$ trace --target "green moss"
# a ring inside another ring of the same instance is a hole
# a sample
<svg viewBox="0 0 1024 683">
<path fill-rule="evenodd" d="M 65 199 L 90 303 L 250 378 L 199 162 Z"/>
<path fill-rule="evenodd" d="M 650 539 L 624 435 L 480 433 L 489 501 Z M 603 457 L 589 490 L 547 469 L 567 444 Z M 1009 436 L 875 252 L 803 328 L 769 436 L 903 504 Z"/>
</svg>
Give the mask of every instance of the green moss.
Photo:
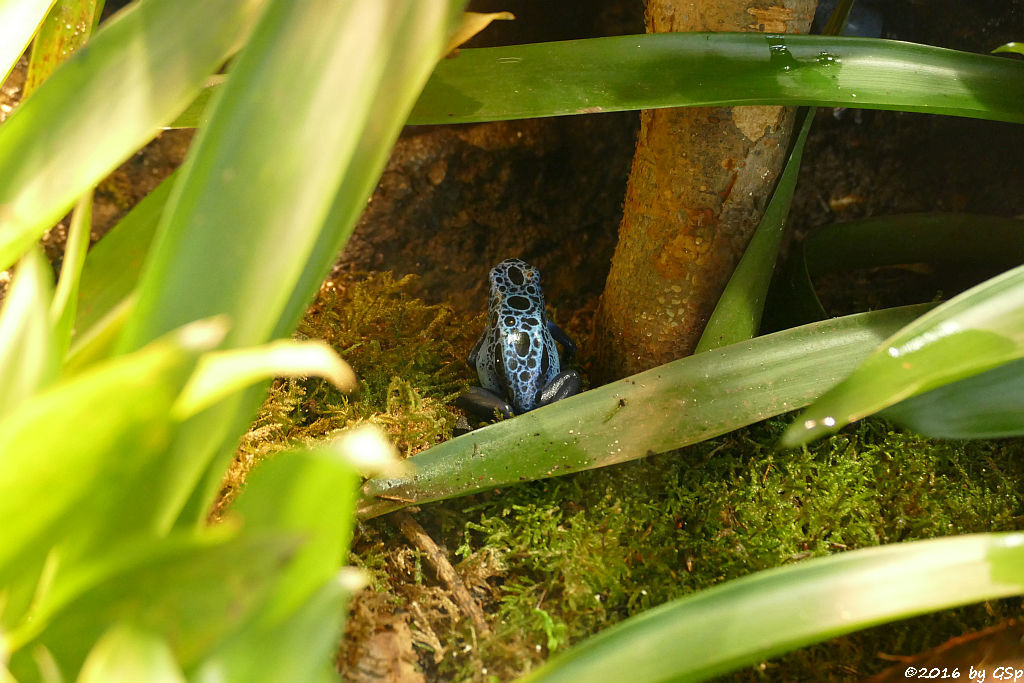
<svg viewBox="0 0 1024 683">
<path fill-rule="evenodd" d="M 811 557 L 880 544 L 972 532 L 1018 529 L 1024 526 L 1024 461 L 1021 441 L 939 442 L 896 432 L 880 420 L 868 420 L 805 450 L 780 452 L 774 449 L 786 421 L 777 419 L 677 452 L 606 469 L 526 484 L 426 507 L 416 516 L 436 541 L 447 545 L 466 584 L 487 612 L 492 635 L 477 638 L 419 550 L 409 546 L 384 517 L 360 526 L 351 559 L 370 574 L 372 590 L 354 601 L 342 660 L 358 668 L 360 642 L 399 622 L 408 623 L 420 667 L 434 680 L 511 679 L 588 636 L 656 605 L 737 577 Z M 379 423 L 408 455 L 450 436 L 457 414 L 447 405 L 471 378 L 463 361 L 482 325 L 481 317 L 458 316 L 445 306 L 430 306 L 405 294 L 410 280 L 383 274 L 338 280 L 324 288 L 299 332 L 330 341 L 360 376 L 360 391 L 345 397 L 317 380 L 276 382 L 252 432 L 245 439 L 230 487 L 237 487 L 252 463 L 292 442 L 314 440 L 358 421 Z M 736 676 L 806 679 L 859 677 L 887 666 L 877 653 L 910 654 L 938 645 L 949 638 L 1020 613 L 1019 598 L 949 611 L 872 629 L 793 653 Z"/>
<path fill-rule="evenodd" d="M 497 552 L 505 568 L 493 610 L 495 636 L 481 644 L 481 659 L 503 679 L 519 670 L 526 655 L 539 662 L 549 650 L 560 650 L 620 620 L 677 597 L 763 569 L 844 550 L 945 535 L 1020 528 L 1024 511 L 1023 470 L 1020 442 L 938 442 L 891 431 L 883 421 L 870 421 L 809 449 L 782 453 L 772 450 L 785 424 L 779 419 L 683 451 L 609 469 L 526 485 L 489 495 L 475 503 L 437 513 L 461 556 Z M 795 653 L 764 666 L 765 671 L 797 679 L 864 674 L 885 666 L 877 652 L 912 653 L 1019 611 L 1020 600 L 1008 600 L 882 627 Z M 470 678 L 481 674 L 453 657 L 444 674 Z"/>
<path fill-rule="evenodd" d="M 235 461 L 227 476 L 215 514 L 229 503 L 235 492 L 243 486 L 246 475 L 259 461 L 294 444 L 314 443 L 337 431 L 363 423 L 373 423 L 385 430 L 404 458 L 450 437 L 459 413 L 448 404 L 468 386 L 470 375 L 465 360 L 482 323 L 477 317 L 459 316 L 446 305 L 429 305 L 406 294 L 414 275 L 395 280 L 389 272 L 340 276 L 325 283 L 299 327 L 297 336 L 325 340 L 355 369 L 360 388 L 346 396 L 321 379 L 277 379 L 248 434 L 243 438 Z"/>
</svg>

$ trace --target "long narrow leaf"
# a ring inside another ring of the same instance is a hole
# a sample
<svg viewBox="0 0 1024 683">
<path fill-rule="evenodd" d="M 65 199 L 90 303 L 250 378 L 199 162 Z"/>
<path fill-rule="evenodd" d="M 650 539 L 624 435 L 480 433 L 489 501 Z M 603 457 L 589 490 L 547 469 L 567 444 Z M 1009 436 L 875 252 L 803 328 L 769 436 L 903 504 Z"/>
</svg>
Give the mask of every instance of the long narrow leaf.
<svg viewBox="0 0 1024 683">
<path fill-rule="evenodd" d="M 76 344 L 98 333 L 96 326 L 131 295 L 138 281 L 144 261 L 155 235 L 158 223 L 178 175 L 176 171 L 139 202 L 94 248 L 89 251 L 82 271 L 75 326 Z"/>
<path fill-rule="evenodd" d="M 1024 592 L 1024 533 L 974 535 L 901 544 L 850 552 L 754 574 L 667 604 L 626 621 L 581 644 L 527 677 L 529 681 L 629 680 L 636 683 L 703 680 L 809 644 L 888 621 L 947 608 Z"/>
<path fill-rule="evenodd" d="M 1024 222 L 1019 219 L 961 213 L 916 213 L 875 217 L 825 226 L 814 231 L 795 249 L 777 282 L 778 290 L 773 293 L 777 306 L 790 324 L 800 324 L 828 317 L 814 290 L 813 278 L 818 275 L 861 268 L 921 263 L 954 268 L 973 267 L 1009 269 L 1024 262 Z"/>
<path fill-rule="evenodd" d="M 183 320 L 192 320 L 213 311 L 229 315 L 233 323 L 225 346 L 251 346 L 290 334 L 350 232 L 385 163 L 387 153 L 421 87 L 439 57 L 451 23 L 458 16 L 462 2 L 424 3 L 390 0 L 368 3 L 274 0 L 233 66 L 223 91 L 214 103 L 210 123 L 198 137 L 172 202 L 168 206 L 139 287 L 139 300 L 122 336 L 122 349 L 136 348 Z M 181 431 L 169 460 L 179 466 L 162 484 L 168 497 L 183 505 L 204 470 L 210 470 L 190 512 L 196 521 L 204 517 L 236 439 L 258 405 L 261 391 L 250 391 L 197 416 Z"/>
<path fill-rule="evenodd" d="M 812 233 L 805 242 L 804 255 L 810 275 L 835 272 L 839 270 L 911 263 L 925 263 L 946 266 L 979 266 L 1012 268 L 1024 262 L 1024 220 L 984 215 L 949 213 L 919 213 L 876 217 L 832 225 Z"/>
<path fill-rule="evenodd" d="M 903 400 L 949 383 L 971 376 L 1024 357 L 1024 265 L 989 280 L 954 298 L 917 320 L 888 339 L 847 378 L 812 405 L 784 433 L 782 443 L 787 446 L 795 446 L 834 431 L 845 425 Z"/>
<path fill-rule="evenodd" d="M 50 318 L 53 324 L 59 357 L 63 358 L 70 344 L 76 312 L 79 286 L 87 250 L 90 242 L 93 191 L 89 191 L 80 199 L 73 213 L 67 238 L 60 276 L 50 309 Z"/>
<path fill-rule="evenodd" d="M 0 269 L 10 265 L 85 192 L 158 132 L 161 126 L 182 111 L 201 88 L 207 75 L 215 71 L 249 30 L 265 0 L 140 0 L 105 24 L 90 41 L 89 49 L 74 53 L 0 128 Z"/>
<path fill-rule="evenodd" d="M 88 40 L 97 17 L 95 0 L 57 0 L 48 13 L 34 40 L 30 56 L 27 75 L 22 94 L 23 98 L 27 97 L 52 73 L 55 68 L 83 45 Z"/>
<path fill-rule="evenodd" d="M 753 236 L 719 300 L 695 349 L 698 353 L 748 339 L 758 334 L 765 302 L 785 228 L 802 158 L 803 150 L 816 110 L 811 107 L 805 114 L 803 122 L 771 199 Z"/>
<path fill-rule="evenodd" d="M 884 416 L 916 432 L 935 438 L 960 439 L 990 439 L 1024 435 L 1024 360 L 1017 360 L 960 381 L 947 384 L 896 404 L 882 412 Z"/>
<path fill-rule="evenodd" d="M 78 683 L 107 683 L 111 681 L 147 681 L 151 683 L 185 683 L 186 679 L 175 661 L 172 651 L 164 639 L 157 635 L 134 626 L 127 621 L 118 624 L 108 630 L 91 651 L 83 664 Z"/>
<path fill-rule="evenodd" d="M 68 381 L 59 383 L 24 402 L 0 422 L 0 517 L 4 522 L 0 554 L 0 585 L 5 587 L 4 620 L 18 618 L 33 587 L 28 583 L 52 549 L 58 549 L 63 563 L 85 550 L 106 546 L 152 527 L 154 499 L 137 494 L 134 487 L 143 474 L 161 466 L 160 456 L 170 439 L 170 408 L 189 375 L 199 353 L 223 337 L 223 325 L 201 321 L 139 351 L 98 366 Z"/>
<path fill-rule="evenodd" d="M 447 124 L 681 106 L 775 104 L 858 107 L 942 114 L 1018 122 L 1024 121 L 1024 62 L 896 41 L 858 38 L 744 33 L 636 35 L 466 50 L 440 63 L 410 116 L 409 124 Z M 195 127 L 199 120 L 175 120 L 175 127 Z"/>
<path fill-rule="evenodd" d="M 33 35 L 45 17 L 54 0 L 0 0 L 0 85 L 4 82 L 31 40 Z"/>
<path fill-rule="evenodd" d="M 364 517 L 373 517 L 408 505 L 454 497 L 501 486 L 615 464 L 679 448 L 805 405 L 830 387 L 891 332 L 923 312 L 924 307 L 909 307 L 850 316 L 797 328 L 685 358 L 444 442 L 405 461 L 417 469 L 410 478 L 371 479 L 363 488 L 366 497 L 359 512 Z"/>
<path fill-rule="evenodd" d="M 65 671 L 76 672 L 94 645 L 111 624 L 126 619 L 142 628 L 166 634 L 176 658 L 183 668 L 193 666 L 241 625 L 246 615 L 258 606 L 275 580 L 281 565 L 291 557 L 299 543 L 294 537 L 246 534 L 222 543 L 195 542 L 189 546 L 168 548 L 141 563 L 105 580 L 64 607 L 39 635 L 20 650 L 11 662 L 15 674 L 26 669 L 27 654 L 38 644 L 45 645 Z"/>
<path fill-rule="evenodd" d="M 327 343 L 317 340 L 307 341 L 279 340 L 262 346 L 213 352 L 201 358 L 194 374 L 186 385 L 171 411 L 173 415 L 183 418 L 190 417 L 237 392 L 259 382 L 276 377 L 321 377 L 327 379 L 339 389 L 347 392 L 356 388 L 356 378 L 349 365 L 343 361 Z"/>
<path fill-rule="evenodd" d="M 57 376 L 59 367 L 59 358 L 48 311 L 52 299 L 51 270 L 39 249 L 31 249 L 20 261 L 10 288 L 0 310 L 0 417 L 7 415 Z"/>
</svg>

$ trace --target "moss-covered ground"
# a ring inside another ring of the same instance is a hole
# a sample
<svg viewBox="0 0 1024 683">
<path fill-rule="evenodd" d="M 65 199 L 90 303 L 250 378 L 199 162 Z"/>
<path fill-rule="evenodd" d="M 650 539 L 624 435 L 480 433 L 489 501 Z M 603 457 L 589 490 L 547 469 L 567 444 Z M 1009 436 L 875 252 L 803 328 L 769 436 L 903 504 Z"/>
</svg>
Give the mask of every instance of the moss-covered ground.
<svg viewBox="0 0 1024 683">
<path fill-rule="evenodd" d="M 477 635 L 434 574 L 422 551 L 409 544 L 387 517 L 359 525 L 352 560 L 369 573 L 372 589 L 355 598 L 338 665 L 353 679 L 368 658 L 387 658 L 371 640 L 385 630 L 397 639 L 392 656 L 438 680 L 508 680 L 607 626 L 671 599 L 763 569 L 856 548 L 954 534 L 1024 528 L 1024 445 L 1019 439 L 990 442 L 941 442 L 899 432 L 881 420 L 867 420 L 804 450 L 778 451 L 774 446 L 786 422 L 779 418 L 683 450 L 611 468 L 531 483 L 424 507 L 415 517 L 447 552 L 488 619 L 490 635 Z M 345 397 L 315 381 L 278 381 L 226 482 L 225 501 L 254 463 L 290 442 L 314 440 L 356 423 L 373 422 L 385 428 L 406 456 L 451 436 L 458 414 L 448 403 L 472 378 L 463 360 L 479 331 L 480 317 L 459 316 L 446 306 L 430 306 L 404 293 L 409 281 L 379 275 L 335 281 L 324 288 L 300 332 L 330 340 L 361 377 L 360 391 Z M 734 675 L 740 679 L 804 680 L 861 677 L 891 664 L 884 656 L 914 654 L 962 633 L 1022 615 L 1021 599 L 1008 599 L 882 626 L 799 651 Z"/>
</svg>

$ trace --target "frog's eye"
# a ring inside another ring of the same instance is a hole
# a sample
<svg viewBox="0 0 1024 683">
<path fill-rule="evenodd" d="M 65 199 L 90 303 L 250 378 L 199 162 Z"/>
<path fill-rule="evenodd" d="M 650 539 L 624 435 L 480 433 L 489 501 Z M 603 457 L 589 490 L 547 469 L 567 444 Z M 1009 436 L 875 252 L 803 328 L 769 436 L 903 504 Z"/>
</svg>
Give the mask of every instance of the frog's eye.
<svg viewBox="0 0 1024 683">
<path fill-rule="evenodd" d="M 507 272 L 508 277 L 514 285 L 522 285 L 524 282 L 524 276 L 522 271 L 517 266 L 509 265 Z"/>
</svg>

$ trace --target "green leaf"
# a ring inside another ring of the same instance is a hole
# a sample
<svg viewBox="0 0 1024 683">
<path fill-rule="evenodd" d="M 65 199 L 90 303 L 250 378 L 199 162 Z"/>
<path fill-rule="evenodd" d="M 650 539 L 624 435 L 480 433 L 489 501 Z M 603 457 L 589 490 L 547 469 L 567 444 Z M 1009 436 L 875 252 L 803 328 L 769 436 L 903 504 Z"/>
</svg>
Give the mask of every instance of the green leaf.
<svg viewBox="0 0 1024 683">
<path fill-rule="evenodd" d="M 155 502 L 150 495 L 138 495 L 136 485 L 165 468 L 162 456 L 171 435 L 170 408 L 193 368 L 198 353 L 223 337 L 223 326 L 209 321 L 193 324 L 137 352 L 102 364 L 27 400 L 0 422 L 0 519 L 6 520 L 0 542 L 0 584 L 8 589 L 3 620 L 17 618 L 25 608 L 44 558 L 56 547 L 62 563 L 88 550 L 106 546 L 152 528 Z"/>
<path fill-rule="evenodd" d="M 848 270 L 892 265 L 922 263 L 957 269 L 968 267 L 992 269 L 1009 269 L 1024 261 L 1024 220 L 972 214 L 948 213 L 917 213 L 882 216 L 830 225 L 815 230 L 795 249 L 776 285 L 780 288 L 773 293 L 776 312 L 781 308 L 787 316 L 783 322 L 798 324 L 828 317 L 814 291 L 813 276 Z"/>
<path fill-rule="evenodd" d="M 352 591 L 341 577 L 328 582 L 273 629 L 251 626 L 234 638 L 199 667 L 194 679 L 200 683 L 220 683 L 224 681 L 338 681 L 337 673 L 325 665 L 337 647 L 341 634 L 341 622 L 345 612 L 345 601 Z"/>
<path fill-rule="evenodd" d="M 112 624 L 124 623 L 165 636 L 179 664 L 186 669 L 194 665 L 240 626 L 253 608 L 260 604 L 276 578 L 281 567 L 292 555 L 298 543 L 296 538 L 251 533 L 224 542 L 218 533 L 209 538 L 197 538 L 190 543 L 170 543 L 159 546 L 157 551 L 99 583 L 64 607 L 36 637 L 15 653 L 11 668 L 16 675 L 25 668 L 26 653 L 39 644 L 45 645 L 65 672 L 77 671 L 96 642 Z"/>
<path fill-rule="evenodd" d="M 152 244 L 159 220 L 178 174 L 176 170 L 137 204 L 88 254 L 82 271 L 75 324 L 75 337 L 68 363 L 74 369 L 110 352 L 130 309 L 130 299 L 138 281 L 143 262 Z"/>
<path fill-rule="evenodd" d="M 803 150 L 816 110 L 812 108 L 806 112 L 797 137 L 772 197 L 752 238 L 720 298 L 694 352 L 698 353 L 755 337 L 759 331 L 765 302 L 785 228 L 802 158 Z"/>
<path fill-rule="evenodd" d="M 83 194 L 158 132 L 161 126 L 182 111 L 198 92 L 208 75 L 217 69 L 247 32 L 265 0 L 140 0 L 103 25 L 90 42 L 88 49 L 75 52 L 0 128 L 0 269 L 10 265 Z"/>
<path fill-rule="evenodd" d="M 162 637 L 127 623 L 120 623 L 111 627 L 90 652 L 83 665 L 77 683 L 107 683 L 111 681 L 147 681 L 151 683 L 185 683 L 185 678 L 174 658 L 173 652 Z"/>
<path fill-rule="evenodd" d="M 350 234 L 414 100 L 439 56 L 449 28 L 464 3 L 411 3 L 401 0 L 357 3 L 322 0 L 301 3 L 275 0 L 232 66 L 226 86 L 214 103 L 210 121 L 198 138 L 162 220 L 158 236 L 139 285 L 139 299 L 122 335 L 121 349 L 134 349 L 170 328 L 213 311 L 229 314 L 232 324 L 226 347 L 251 346 L 289 335 Z M 251 390 L 188 421 L 168 457 L 186 463 L 179 476 L 161 483 L 163 495 L 183 506 L 205 469 L 207 478 L 186 513 L 190 522 L 203 519 L 237 439 L 260 402 L 262 389 Z M 253 93 L 281 93 L 281 97 L 253 97 Z"/>
<path fill-rule="evenodd" d="M 408 119 L 410 125 L 449 124 L 681 106 L 718 106 L 763 104 L 854 107 L 932 113 L 1024 123 L 1024 63 L 912 43 L 864 38 L 743 33 L 664 33 L 461 50 L 455 58 L 441 61 Z M 172 127 L 196 127 L 200 122 L 198 106 L 190 116 L 174 120 Z"/>
<path fill-rule="evenodd" d="M 881 413 L 886 417 L 916 432 L 935 438 L 958 439 L 990 439 L 1024 435 L 1024 360 L 1017 360 L 968 378 L 942 386 L 891 406 Z"/>
<path fill-rule="evenodd" d="M 48 11 L 54 0 L 0 0 L 0 85 L 4 82 L 17 61 L 25 50 Z"/>
<path fill-rule="evenodd" d="M 1009 42 L 992 50 L 993 53 L 1009 53 L 1024 54 L 1024 43 L 1013 42 Z"/>
<path fill-rule="evenodd" d="M 288 566 L 259 615 L 249 621 L 249 625 L 202 665 L 197 680 L 252 680 L 311 681 L 336 646 L 350 589 L 338 569 L 345 560 L 352 534 L 358 475 L 343 453 L 324 447 L 311 451 L 280 454 L 258 466 L 249 477 L 246 487 L 230 511 L 243 519 L 246 531 L 286 531 L 306 540 L 297 556 Z"/>
<path fill-rule="evenodd" d="M 158 236 L 157 249 L 145 266 L 135 312 L 124 334 L 124 348 L 136 348 L 185 322 L 218 314 L 230 314 L 233 326 L 225 343 L 232 348 L 270 342 L 283 309 L 313 250 L 342 182 L 363 187 L 375 184 L 383 163 L 383 151 L 396 137 L 406 110 L 439 55 L 447 29 L 448 8 L 394 0 L 371 3 L 342 3 L 326 0 L 298 3 L 272 0 L 249 42 L 234 62 L 209 123 L 195 143 L 179 188 L 167 208 Z M 382 81 L 387 60 L 411 61 L 406 85 L 383 100 L 377 96 L 396 89 L 396 83 Z M 389 54 L 390 46 L 414 38 L 419 42 L 417 55 Z M 369 158 L 359 143 L 369 128 L 376 154 Z M 252 93 L 288 92 L 288 99 L 254 98 Z M 365 200 L 364 193 L 349 206 L 353 223 Z M 332 231 L 347 231 L 351 225 L 332 226 Z"/>
<path fill-rule="evenodd" d="M 59 370 L 59 358 L 48 313 L 48 309 L 52 296 L 52 271 L 38 248 L 33 248 L 25 254 L 17 267 L 13 281 L 0 310 L 0 418 L 7 415 L 56 378 Z"/>
<path fill-rule="evenodd" d="M 460 51 L 457 57 L 440 63 L 410 117 L 409 124 L 458 123 L 623 110 L 686 106 L 776 104 L 890 109 L 1024 122 L 1024 63 L 993 57 L 904 42 L 846 37 L 736 33 L 695 33 L 613 37 Z"/>
<path fill-rule="evenodd" d="M 21 97 L 26 98 L 65 60 L 88 40 L 97 17 L 95 0 L 56 0 L 39 29 L 32 46 L 26 78 Z"/>
<path fill-rule="evenodd" d="M 1024 533 L 974 535 L 899 544 L 849 552 L 758 573 L 679 599 L 627 620 L 590 639 L 532 673 L 525 680 L 542 682 L 597 680 L 627 680 L 636 682 L 704 680 L 809 644 L 885 622 L 960 605 L 1024 593 Z"/>
<path fill-rule="evenodd" d="M 77 296 L 83 267 L 90 241 L 93 191 L 89 191 L 80 200 L 73 213 L 65 247 L 60 276 L 50 309 L 50 317 L 58 346 L 58 357 L 63 358 L 70 344 L 76 314 Z"/>
<path fill-rule="evenodd" d="M 807 404 L 840 379 L 888 335 L 926 310 L 919 306 L 856 315 L 808 325 L 685 358 L 455 438 L 416 455 L 405 462 L 417 468 L 413 477 L 373 478 L 363 487 L 365 497 L 359 512 L 364 517 L 373 517 L 408 505 L 455 497 L 501 486 L 615 464 L 689 445 Z"/>
<path fill-rule="evenodd" d="M 329 345 L 321 341 L 279 340 L 262 346 L 216 352 L 204 355 L 172 410 L 172 414 L 182 419 L 192 416 L 234 393 L 266 379 L 277 377 L 307 377 L 316 376 L 328 379 L 341 391 L 351 391 L 356 388 L 355 376 L 348 364 L 343 361 Z"/>
<path fill-rule="evenodd" d="M 809 275 L 815 275 L 851 269 L 913 263 L 922 263 L 958 267 L 1012 268 L 1024 261 L 1024 221 L 1019 219 L 970 214 L 948 213 L 918 213 L 876 217 L 831 225 L 815 231 L 805 240 L 803 252 Z"/>
<path fill-rule="evenodd" d="M 264 463 L 252 472 L 245 489 L 230 510 L 243 518 L 247 532 L 258 530 L 287 532 L 304 539 L 301 553 L 288 569 L 288 574 L 276 585 L 274 597 L 267 610 L 267 620 L 278 620 L 296 609 L 327 581 L 333 579 L 346 558 L 352 531 L 358 474 L 343 454 L 328 447 L 322 447 L 315 450 L 282 454 Z"/>
<path fill-rule="evenodd" d="M 883 343 L 848 377 L 813 404 L 787 430 L 781 439 L 784 446 L 793 447 L 832 432 L 845 425 L 903 400 L 954 381 L 980 373 L 1024 356 L 1024 265 L 991 279 L 950 300 L 899 331 Z"/>
</svg>

